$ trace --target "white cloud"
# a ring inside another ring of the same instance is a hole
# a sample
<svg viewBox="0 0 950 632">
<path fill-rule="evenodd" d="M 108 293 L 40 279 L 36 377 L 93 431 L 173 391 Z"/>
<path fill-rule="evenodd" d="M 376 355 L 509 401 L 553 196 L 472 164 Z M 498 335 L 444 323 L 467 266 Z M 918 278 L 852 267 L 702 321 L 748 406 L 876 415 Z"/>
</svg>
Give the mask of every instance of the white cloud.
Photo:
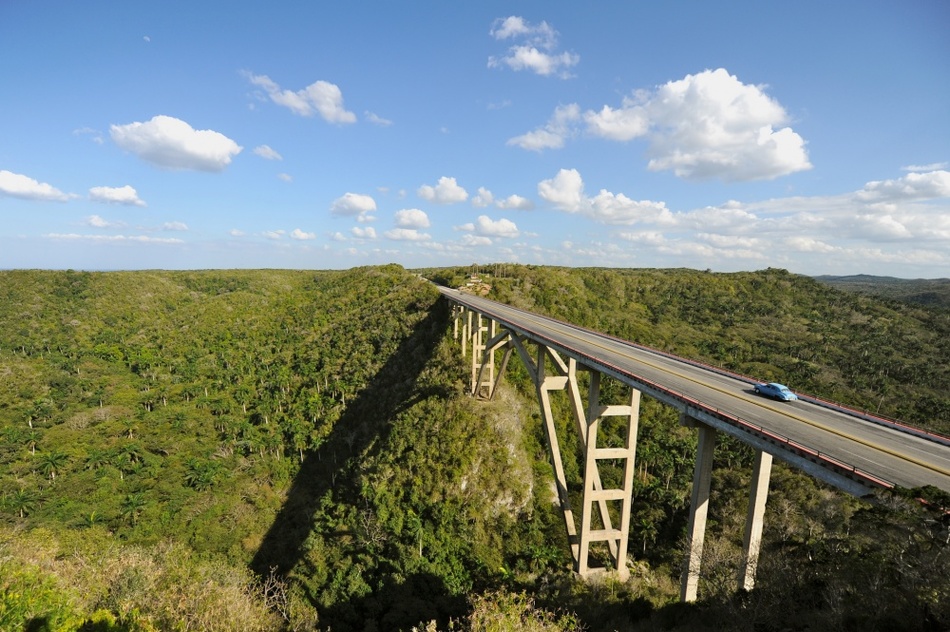
<svg viewBox="0 0 950 632">
<path fill-rule="evenodd" d="M 112 139 L 120 148 L 135 154 L 144 160 L 157 166 L 171 169 L 216 172 L 222 171 L 243 148 L 221 133 L 210 130 L 195 130 L 187 123 L 174 117 L 159 115 L 146 122 L 136 122 L 125 125 L 112 125 L 110 131 Z"/>
<path fill-rule="evenodd" d="M 99 145 L 103 145 L 104 140 L 100 131 L 93 128 L 85 127 L 73 130 L 72 134 L 79 136 L 90 136 L 93 142 Z"/>
<path fill-rule="evenodd" d="M 285 173 L 278 173 L 277 178 L 285 182 L 291 182 L 294 178 L 290 175 Z"/>
<path fill-rule="evenodd" d="M 472 199 L 472 205 L 477 208 L 483 208 L 492 205 L 494 201 L 494 197 L 490 190 L 480 186 L 476 194 Z"/>
<path fill-rule="evenodd" d="M 431 235 L 424 233 L 420 233 L 417 229 L 401 228 L 397 228 L 386 231 L 383 235 L 390 240 L 401 241 L 422 241 L 431 240 Z"/>
<path fill-rule="evenodd" d="M 614 109 L 605 104 L 599 112 L 587 111 L 584 115 L 584 119 L 587 124 L 589 132 L 597 136 L 619 141 L 627 141 L 644 136 L 648 133 L 650 126 L 650 116 L 646 107 L 635 100 L 624 98 L 622 108 Z"/>
<path fill-rule="evenodd" d="M 96 228 L 109 228 L 119 226 L 123 226 L 123 224 L 111 222 L 98 215 L 91 215 L 84 220 L 84 224 Z"/>
<path fill-rule="evenodd" d="M 540 182 L 538 186 L 538 193 L 540 197 L 553 205 L 560 210 L 571 213 L 580 213 L 587 207 L 588 203 L 584 194 L 584 188 L 583 181 L 578 171 L 574 169 L 561 169 L 554 178 Z"/>
<path fill-rule="evenodd" d="M 602 189 L 593 199 L 585 194 L 583 181 L 578 171 L 561 169 L 554 179 L 539 182 L 538 191 L 540 196 L 559 210 L 570 213 L 578 213 L 589 217 L 600 223 L 615 225 L 628 225 L 640 222 L 671 224 L 674 220 L 672 213 L 668 210 L 663 202 L 643 201 L 632 200 L 622 193 L 615 194 Z"/>
<path fill-rule="evenodd" d="M 868 182 L 860 192 L 856 193 L 859 199 L 869 202 L 884 202 L 906 200 L 916 200 L 946 198 L 950 197 L 950 171 L 944 171 L 940 170 L 927 173 L 910 173 L 898 179 Z"/>
<path fill-rule="evenodd" d="M 544 127 L 510 139 L 505 144 L 509 146 L 515 146 L 532 151 L 540 151 L 546 149 L 558 149 L 563 147 L 566 139 L 575 135 L 574 125 L 580 118 L 580 107 L 576 103 L 557 107 L 553 115 Z"/>
<path fill-rule="evenodd" d="M 497 208 L 505 210 L 532 210 L 534 206 L 533 202 L 530 200 L 521 196 L 513 194 L 502 200 L 498 200 L 495 204 Z"/>
<path fill-rule="evenodd" d="M 92 201 L 117 204 L 138 206 L 142 207 L 146 206 L 145 202 L 139 199 L 136 189 L 128 185 L 121 187 L 94 187 L 89 190 L 89 196 Z"/>
<path fill-rule="evenodd" d="M 241 237 L 245 235 L 245 232 L 238 229 L 232 229 L 228 231 L 228 235 L 235 237 Z"/>
<path fill-rule="evenodd" d="M 275 240 L 279 240 L 283 238 L 287 231 L 280 229 L 282 230 L 265 231 L 261 234 L 268 239 Z"/>
<path fill-rule="evenodd" d="M 351 232 L 356 238 L 365 239 L 376 239 L 377 235 L 375 230 L 372 226 L 362 227 L 357 226 L 352 228 Z"/>
<path fill-rule="evenodd" d="M 168 231 L 189 231 L 188 225 L 183 222 L 177 221 L 173 221 L 171 222 L 167 222 L 162 225 L 162 229 Z"/>
<path fill-rule="evenodd" d="M 648 168 L 653 171 L 672 170 L 677 176 L 687 179 L 719 178 L 726 181 L 745 181 L 775 178 L 811 168 L 804 146 L 804 140 L 789 127 L 783 127 L 789 118 L 783 107 L 758 86 L 744 84 L 724 69 L 705 71 L 662 85 L 655 94 L 639 96 L 636 107 L 643 107 L 648 112 L 651 126 Z"/>
<path fill-rule="evenodd" d="M 545 22 L 533 26 L 518 16 L 497 19 L 489 33 L 496 41 L 514 39 L 521 42 L 510 47 L 505 55 L 500 57 L 490 56 L 488 62 L 488 68 L 507 67 L 515 71 L 528 70 L 543 76 L 555 75 L 564 78 L 571 77 L 569 69 L 578 64 L 580 60 L 579 55 L 569 52 L 557 52 L 558 32 Z"/>
<path fill-rule="evenodd" d="M 376 211 L 377 207 L 374 199 L 368 195 L 352 193 L 348 192 L 333 202 L 330 209 L 332 214 L 339 216 L 350 217 L 355 216 L 359 222 L 374 221 L 374 218 L 370 214 Z"/>
<path fill-rule="evenodd" d="M 465 189 L 458 185 L 454 177 L 443 177 L 439 179 L 438 184 L 434 187 L 427 185 L 423 185 L 418 189 L 417 194 L 423 199 L 439 204 L 451 204 L 465 201 L 469 195 Z"/>
<path fill-rule="evenodd" d="M 139 235 L 91 235 L 50 233 L 43 236 L 45 238 L 57 240 L 76 241 L 85 241 L 111 243 L 129 242 L 138 243 L 171 244 L 180 244 L 185 243 L 184 240 L 177 238 L 161 238 Z"/>
<path fill-rule="evenodd" d="M 297 240 L 312 240 L 316 238 L 316 233 L 308 233 L 298 228 L 293 230 L 290 234 L 290 238 Z"/>
<path fill-rule="evenodd" d="M 364 112 L 364 116 L 369 122 L 382 127 L 387 127 L 392 125 L 392 121 L 381 117 L 372 112 L 366 111 L 368 112 Z"/>
<path fill-rule="evenodd" d="M 763 87 L 744 84 L 724 69 L 704 71 L 657 87 L 654 91 L 640 90 L 625 98 L 617 109 L 605 104 L 599 111 L 588 110 L 581 115 L 578 105 L 559 106 L 545 126 L 508 140 L 507 144 L 534 151 L 562 148 L 566 140 L 577 136 L 580 122 L 584 121 L 586 132 L 591 136 L 622 142 L 643 138 L 648 142 L 648 169 L 655 171 L 671 171 L 681 178 L 698 180 L 716 178 L 726 181 L 745 181 L 771 179 L 812 168 L 805 150 L 805 140 L 788 126 L 789 116 L 779 103 L 767 95 Z"/>
<path fill-rule="evenodd" d="M 55 201 L 67 201 L 71 197 L 47 183 L 41 183 L 24 175 L 15 173 L 5 170 L 0 170 L 0 194 L 30 200 Z"/>
<path fill-rule="evenodd" d="M 482 215 L 477 218 L 476 223 L 469 223 L 459 226 L 458 229 L 468 232 L 472 232 L 478 235 L 493 238 L 514 238 L 519 236 L 519 231 L 515 223 L 503 218 L 498 220 L 493 220 L 487 216 Z"/>
<path fill-rule="evenodd" d="M 251 73 L 244 73 L 251 83 L 263 89 L 274 103 L 286 107 L 296 114 L 303 116 L 311 116 L 316 113 L 329 123 L 354 123 L 357 115 L 345 109 L 341 90 L 337 85 L 324 81 L 318 81 L 299 91 L 283 90 L 266 75 L 255 75 Z"/>
<path fill-rule="evenodd" d="M 926 165 L 910 165 L 901 167 L 901 171 L 920 172 L 934 171 L 941 170 L 945 170 L 950 167 L 950 163 L 946 162 L 939 162 L 937 163 L 933 163 Z"/>
<path fill-rule="evenodd" d="M 462 236 L 461 243 L 464 246 L 472 247 L 489 246 L 493 244 L 492 239 L 486 236 L 482 236 L 468 233 Z"/>
<path fill-rule="evenodd" d="M 276 151 L 269 146 L 265 144 L 254 148 L 253 153 L 265 159 L 270 160 L 283 160 L 282 156 Z"/>
<path fill-rule="evenodd" d="M 400 210 L 395 213 L 395 222 L 397 227 L 418 229 L 431 227 L 429 218 L 425 212 L 421 210 L 413 208 Z"/>
</svg>

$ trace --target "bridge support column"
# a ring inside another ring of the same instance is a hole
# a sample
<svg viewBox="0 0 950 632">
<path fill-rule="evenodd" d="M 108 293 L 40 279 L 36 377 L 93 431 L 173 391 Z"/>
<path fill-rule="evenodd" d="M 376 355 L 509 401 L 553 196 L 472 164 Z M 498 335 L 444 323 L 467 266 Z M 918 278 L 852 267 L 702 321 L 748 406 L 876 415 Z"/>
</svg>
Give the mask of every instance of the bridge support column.
<svg viewBox="0 0 950 632">
<path fill-rule="evenodd" d="M 716 440 L 716 430 L 684 415 L 682 420 L 688 425 L 695 425 L 700 429 L 691 499 L 690 513 L 687 530 L 688 544 L 687 559 L 681 581 L 681 602 L 692 602 L 696 600 L 698 591 L 709 499 L 713 458 Z"/>
<path fill-rule="evenodd" d="M 476 313 L 470 331 L 472 349 L 471 368 L 471 394 L 480 396 L 483 387 L 487 389 L 486 396 L 490 396 L 494 383 L 494 347 L 490 344 L 486 344 L 485 339 L 486 334 L 492 337 L 493 343 L 496 329 L 496 322 Z M 482 379 L 487 368 L 488 373 L 487 380 Z"/>
<path fill-rule="evenodd" d="M 601 374 L 592 371 L 586 418 L 586 424 L 582 424 L 582 440 L 585 450 L 585 468 L 583 484 L 583 501 L 577 572 L 582 576 L 589 574 L 588 560 L 591 542 L 606 541 L 614 564 L 613 568 L 623 580 L 630 574 L 626 564 L 635 456 L 639 414 L 640 392 L 631 388 L 630 405 L 603 406 L 599 403 Z M 623 445 L 618 447 L 598 447 L 598 432 L 604 418 L 612 416 L 627 418 Z M 624 460 L 622 487 L 613 489 L 603 489 L 597 461 L 608 460 Z M 607 501 L 621 502 L 618 514 L 620 521 L 619 529 L 613 529 Z M 601 525 L 601 529 L 592 529 L 595 502 L 597 507 Z M 571 383 L 576 389 L 576 380 L 571 378 Z"/>
<path fill-rule="evenodd" d="M 772 455 L 757 449 L 750 490 L 749 504 L 745 528 L 743 546 L 743 562 L 740 570 L 739 583 L 739 589 L 753 590 L 760 548 L 764 514 L 768 492 L 772 463 Z"/>
</svg>

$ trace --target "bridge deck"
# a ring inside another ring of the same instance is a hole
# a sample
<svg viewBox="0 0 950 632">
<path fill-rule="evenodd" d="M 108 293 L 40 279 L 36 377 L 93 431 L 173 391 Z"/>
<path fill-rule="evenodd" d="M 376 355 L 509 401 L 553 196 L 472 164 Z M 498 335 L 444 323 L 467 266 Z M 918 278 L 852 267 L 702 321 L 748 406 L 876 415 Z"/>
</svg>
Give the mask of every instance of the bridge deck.
<svg viewBox="0 0 950 632">
<path fill-rule="evenodd" d="M 752 380 L 552 319 L 446 288 L 439 288 L 447 298 L 487 316 L 515 332 L 558 349 L 586 365 L 603 372 L 704 421 L 856 495 L 876 486 L 920 487 L 928 484 L 950 492 L 950 439 L 908 429 L 806 396 L 796 402 L 775 402 L 754 394 Z"/>
</svg>

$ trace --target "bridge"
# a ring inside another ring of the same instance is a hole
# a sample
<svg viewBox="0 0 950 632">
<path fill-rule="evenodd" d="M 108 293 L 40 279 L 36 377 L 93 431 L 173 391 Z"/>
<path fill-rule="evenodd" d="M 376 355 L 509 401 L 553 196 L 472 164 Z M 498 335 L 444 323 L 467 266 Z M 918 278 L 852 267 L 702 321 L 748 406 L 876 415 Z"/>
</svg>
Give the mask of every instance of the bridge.
<svg viewBox="0 0 950 632">
<path fill-rule="evenodd" d="M 773 456 L 854 496 L 869 497 L 886 488 L 933 486 L 950 492 L 950 439 L 803 394 L 794 402 L 774 402 L 754 393 L 755 380 L 456 290 L 440 287 L 441 294 L 453 304 L 454 334 L 465 357 L 471 357 L 471 394 L 491 399 L 512 355 L 518 354 L 532 379 L 541 409 L 560 506 L 563 513 L 576 572 L 583 576 L 611 569 L 625 579 L 640 398 L 642 393 L 679 410 L 681 423 L 698 430 L 698 442 L 687 532 L 689 548 L 681 581 L 681 600 L 696 600 L 709 501 L 713 456 L 718 433 L 724 433 L 752 447 L 755 455 L 745 527 L 739 587 L 750 590 L 754 585 Z M 580 524 L 571 505 L 550 393 L 566 391 L 583 453 Z M 601 402 L 601 383 L 605 377 L 629 386 L 629 397 L 619 402 Z M 618 488 L 605 489 L 598 464 L 601 460 L 622 464 L 623 479 Z M 606 569 L 591 566 L 591 545 L 606 543 L 611 567 Z M 599 433 L 608 424 L 625 439 L 618 444 L 600 445 Z M 577 372 L 590 374 L 585 396 Z"/>
</svg>

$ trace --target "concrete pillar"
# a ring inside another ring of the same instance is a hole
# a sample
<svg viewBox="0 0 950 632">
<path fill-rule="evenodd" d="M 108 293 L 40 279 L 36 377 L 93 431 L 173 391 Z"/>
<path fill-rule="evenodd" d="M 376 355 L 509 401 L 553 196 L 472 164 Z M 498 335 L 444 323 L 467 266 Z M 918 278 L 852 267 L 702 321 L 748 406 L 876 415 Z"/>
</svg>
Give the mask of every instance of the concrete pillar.
<svg viewBox="0 0 950 632">
<path fill-rule="evenodd" d="M 740 570 L 739 583 L 739 589 L 753 590 L 760 547 L 764 513 L 767 499 L 772 463 L 772 455 L 762 451 L 757 451 L 752 478 L 743 545 L 743 563 Z"/>
<path fill-rule="evenodd" d="M 710 490 L 712 467 L 716 438 L 716 429 L 696 422 L 699 430 L 699 440 L 697 452 L 687 534 L 689 542 L 688 556 L 681 582 L 681 602 L 692 602 L 696 600 L 700 573 Z"/>
</svg>

